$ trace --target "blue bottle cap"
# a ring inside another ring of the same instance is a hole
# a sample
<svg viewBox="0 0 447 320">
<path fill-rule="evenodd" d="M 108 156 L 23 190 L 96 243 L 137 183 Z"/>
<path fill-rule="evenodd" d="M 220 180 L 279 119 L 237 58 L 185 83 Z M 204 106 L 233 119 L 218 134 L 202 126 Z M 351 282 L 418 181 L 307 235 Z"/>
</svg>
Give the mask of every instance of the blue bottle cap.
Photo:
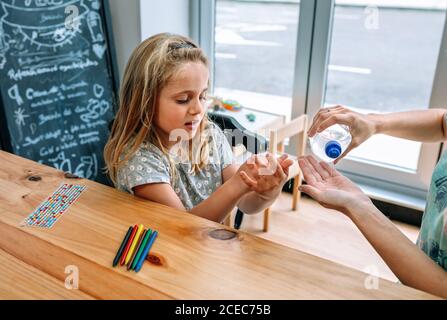
<svg viewBox="0 0 447 320">
<path fill-rule="evenodd" d="M 332 140 L 328 142 L 325 147 L 325 152 L 327 156 L 333 159 L 334 159 L 338 158 L 341 154 L 342 149 L 340 144 L 338 141 Z"/>
</svg>

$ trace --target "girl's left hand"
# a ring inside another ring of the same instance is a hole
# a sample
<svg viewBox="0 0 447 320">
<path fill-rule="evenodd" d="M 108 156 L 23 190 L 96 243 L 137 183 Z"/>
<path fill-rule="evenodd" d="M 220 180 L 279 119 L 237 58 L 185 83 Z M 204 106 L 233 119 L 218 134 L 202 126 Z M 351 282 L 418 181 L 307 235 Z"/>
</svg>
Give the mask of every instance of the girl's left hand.
<svg viewBox="0 0 447 320">
<path fill-rule="evenodd" d="M 269 199 L 277 196 L 281 191 L 283 186 L 287 180 L 289 167 L 293 164 L 293 160 L 289 159 L 286 154 L 282 155 L 278 160 L 271 153 L 267 153 L 265 156 L 261 155 L 254 155 L 251 159 L 247 161 L 247 165 L 244 169 L 239 171 L 239 175 L 247 186 L 253 191 L 259 194 L 262 198 Z"/>
</svg>

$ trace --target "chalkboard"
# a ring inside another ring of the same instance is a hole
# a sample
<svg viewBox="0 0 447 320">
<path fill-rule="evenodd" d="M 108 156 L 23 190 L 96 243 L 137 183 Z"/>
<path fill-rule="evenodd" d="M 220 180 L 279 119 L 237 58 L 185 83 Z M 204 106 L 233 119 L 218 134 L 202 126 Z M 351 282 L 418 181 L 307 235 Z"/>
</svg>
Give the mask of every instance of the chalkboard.
<svg viewBox="0 0 447 320">
<path fill-rule="evenodd" d="M 109 133 L 108 124 L 114 116 L 118 86 L 118 79 L 108 1 L 104 0 L 0 0 L 0 124 L 1 144 L 3 149 L 16 154 L 76 175 L 103 183 L 109 183 L 103 172 L 104 165 L 103 149 Z"/>
</svg>

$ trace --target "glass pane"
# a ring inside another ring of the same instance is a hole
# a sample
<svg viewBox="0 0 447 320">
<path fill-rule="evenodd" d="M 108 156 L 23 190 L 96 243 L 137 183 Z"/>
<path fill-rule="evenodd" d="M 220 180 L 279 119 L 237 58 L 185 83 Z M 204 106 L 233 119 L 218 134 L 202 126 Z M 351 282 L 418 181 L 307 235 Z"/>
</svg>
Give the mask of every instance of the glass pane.
<svg viewBox="0 0 447 320">
<path fill-rule="evenodd" d="M 379 0 L 336 0 L 331 48 L 325 101 L 325 105 L 342 104 L 363 113 L 373 112 L 378 113 L 428 108 L 446 14 L 447 0 L 432 1 L 404 0 L 383 1 Z M 416 171 L 421 144 L 383 136 L 376 136 L 351 153 L 351 158 Z"/>
<path fill-rule="evenodd" d="M 235 99 L 245 106 L 251 108 L 283 115 L 290 116 L 296 43 L 299 11 L 299 1 L 282 2 L 276 1 L 230 1 L 216 0 L 215 52 L 215 94 L 225 98 Z"/>
</svg>

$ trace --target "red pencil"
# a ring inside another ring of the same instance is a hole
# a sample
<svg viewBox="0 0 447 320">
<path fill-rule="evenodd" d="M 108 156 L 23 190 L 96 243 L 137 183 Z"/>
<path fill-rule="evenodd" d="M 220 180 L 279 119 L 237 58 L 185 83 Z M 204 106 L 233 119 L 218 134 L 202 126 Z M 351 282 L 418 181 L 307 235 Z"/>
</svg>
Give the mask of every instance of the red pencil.
<svg viewBox="0 0 447 320">
<path fill-rule="evenodd" d="M 129 238 L 120 260 L 120 264 L 121 266 L 124 265 L 125 259 L 127 255 L 127 254 L 135 236 L 136 232 L 138 228 L 138 225 L 135 225 L 133 228 L 131 235 Z"/>
</svg>

